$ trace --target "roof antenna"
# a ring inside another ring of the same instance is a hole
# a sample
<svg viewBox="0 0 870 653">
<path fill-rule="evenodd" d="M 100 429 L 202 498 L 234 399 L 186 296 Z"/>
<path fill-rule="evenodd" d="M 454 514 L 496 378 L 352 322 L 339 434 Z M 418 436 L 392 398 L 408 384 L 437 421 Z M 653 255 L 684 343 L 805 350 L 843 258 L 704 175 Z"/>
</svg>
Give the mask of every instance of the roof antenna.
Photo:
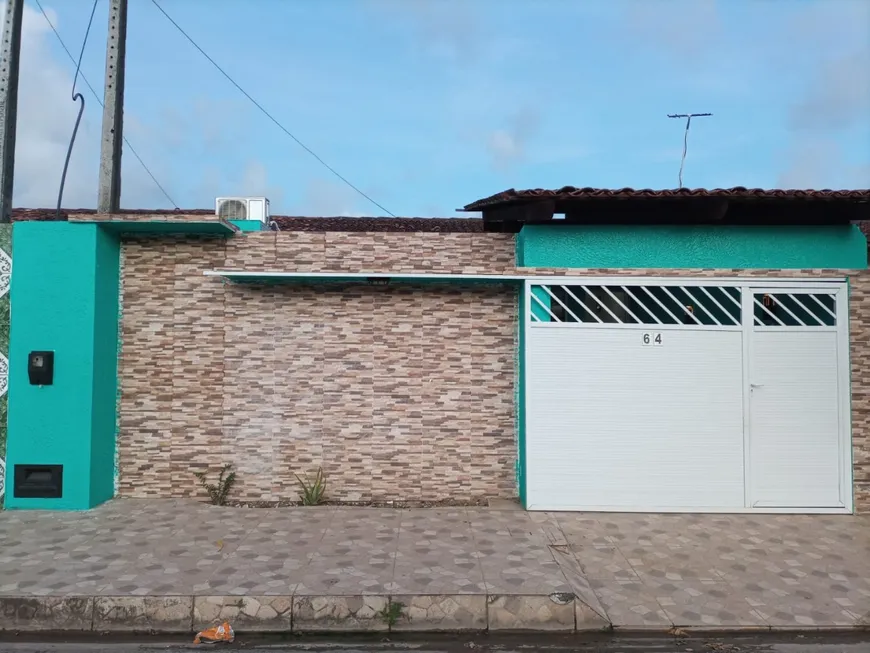
<svg viewBox="0 0 870 653">
<path fill-rule="evenodd" d="M 697 117 L 705 117 L 712 116 L 712 113 L 693 113 L 689 114 L 668 114 L 668 118 L 686 118 L 686 124 L 684 136 L 684 141 L 679 173 L 679 188 L 683 188 L 682 178 L 684 163 L 686 158 L 687 150 L 688 134 L 692 118 Z"/>
</svg>

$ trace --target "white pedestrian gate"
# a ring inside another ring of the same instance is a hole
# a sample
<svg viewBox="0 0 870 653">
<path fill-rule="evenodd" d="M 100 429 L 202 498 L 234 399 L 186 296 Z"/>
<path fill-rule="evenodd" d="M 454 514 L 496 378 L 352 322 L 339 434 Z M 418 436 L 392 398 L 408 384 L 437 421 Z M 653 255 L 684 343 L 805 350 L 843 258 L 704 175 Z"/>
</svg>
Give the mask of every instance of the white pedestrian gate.
<svg viewBox="0 0 870 653">
<path fill-rule="evenodd" d="M 527 507 L 536 510 L 847 512 L 851 510 L 847 290 L 843 281 L 820 282 L 650 279 L 559 279 L 525 282 L 525 474 Z"/>
</svg>

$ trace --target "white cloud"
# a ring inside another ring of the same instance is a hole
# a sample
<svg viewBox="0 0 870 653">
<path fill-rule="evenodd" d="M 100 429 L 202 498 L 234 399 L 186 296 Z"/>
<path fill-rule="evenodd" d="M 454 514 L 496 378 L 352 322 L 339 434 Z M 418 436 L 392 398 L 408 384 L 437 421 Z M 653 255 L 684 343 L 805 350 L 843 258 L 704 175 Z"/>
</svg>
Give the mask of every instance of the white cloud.
<svg viewBox="0 0 870 653">
<path fill-rule="evenodd" d="M 786 154 L 787 165 L 777 180 L 777 188 L 832 188 L 837 189 L 860 188 L 870 188 L 870 165 L 853 163 L 846 158 L 842 148 L 835 140 L 824 138 L 803 138 L 795 141 Z"/>
<path fill-rule="evenodd" d="M 239 182 L 240 194 L 244 196 L 263 196 L 267 197 L 272 205 L 278 205 L 283 204 L 283 188 L 270 182 L 267 169 L 260 161 L 249 161 L 243 171 Z"/>
<path fill-rule="evenodd" d="M 792 126 L 797 129 L 819 129 L 823 130 L 844 129 L 865 123 L 870 112 L 870 47 L 846 55 L 822 62 L 808 86 L 804 95 L 793 107 L 791 117 Z"/>
<path fill-rule="evenodd" d="M 784 167 L 777 182 L 780 187 L 853 187 L 870 188 L 870 169 L 867 164 L 855 164 L 846 158 L 842 145 L 843 139 L 853 137 L 853 129 L 865 126 L 870 115 L 870 55 L 870 5 L 863 0 L 841 0 L 836 3 L 827 2 L 810 5 L 796 14 L 786 25 L 785 35 L 790 43 L 800 43 L 805 60 L 785 67 L 790 73 L 799 75 L 803 80 L 801 93 L 789 109 L 788 122 L 791 142 L 786 152 Z M 864 156 L 870 151 L 870 141 L 863 148 Z"/>
<path fill-rule="evenodd" d="M 510 118 L 506 127 L 494 130 L 488 135 L 486 145 L 491 161 L 492 166 L 496 169 L 503 170 L 523 161 L 527 158 L 529 141 L 537 130 L 540 120 L 540 116 L 537 111 L 525 108 Z"/>
<path fill-rule="evenodd" d="M 55 207 L 63 165 L 79 106 L 71 97 L 73 66 L 69 61 L 56 58 L 51 48 L 54 35 L 41 12 L 25 5 L 22 34 L 14 189 L 14 205 L 25 207 Z M 74 147 L 66 180 L 63 202 L 64 208 L 91 208 L 96 206 L 100 146 L 101 108 L 80 79 L 77 90 L 85 96 L 86 108 Z M 167 200 L 132 155 L 125 151 L 123 172 L 122 205 L 132 207 L 168 207 Z M 141 128 L 129 112 L 126 116 L 127 135 L 129 139 Z M 159 180 L 169 175 L 159 175 L 159 162 L 146 160 Z M 52 22 L 59 30 L 57 15 L 47 7 Z M 103 82 L 99 80 L 90 80 L 99 93 Z M 98 38 L 98 30 L 92 30 L 92 38 Z"/>
<path fill-rule="evenodd" d="M 246 111 L 250 106 L 247 101 L 222 98 L 218 99 L 205 96 L 199 96 L 185 103 L 183 108 L 176 105 L 166 105 L 158 111 L 159 119 L 148 125 L 142 137 L 144 141 L 159 140 L 171 148 L 185 147 L 189 150 L 196 150 L 207 156 L 224 155 L 230 151 L 237 151 L 239 143 L 244 141 L 246 134 Z"/>
<path fill-rule="evenodd" d="M 722 35 L 722 24 L 716 0 L 659 0 L 655 2 L 648 0 L 632 0 L 625 4 L 626 10 L 624 16 L 629 36 L 633 41 L 638 40 L 654 47 L 663 49 L 686 65 L 691 66 L 693 60 L 704 57 L 709 53 L 712 44 L 718 41 Z"/>
<path fill-rule="evenodd" d="M 478 51 L 479 28 L 477 16 L 467 0 L 379 0 L 374 4 L 384 11 L 408 21 L 415 26 L 421 37 L 421 43 L 431 50 L 433 54 L 460 61 L 468 62 L 476 58 Z"/>
<path fill-rule="evenodd" d="M 489 136 L 487 143 L 488 150 L 493 160 L 494 165 L 498 166 L 502 166 L 508 163 L 512 163 L 522 158 L 524 154 L 524 146 L 517 135 L 508 130 L 500 129 L 492 132 Z"/>
<path fill-rule="evenodd" d="M 124 125 L 125 134 L 158 180 L 172 196 L 186 195 L 183 208 L 211 207 L 217 196 L 267 196 L 274 212 L 279 211 L 285 200 L 284 188 L 271 177 L 262 161 L 252 159 L 237 168 L 230 167 L 224 158 L 220 166 L 204 164 L 199 183 L 187 181 L 185 188 L 172 187 L 177 178 L 183 183 L 185 178 L 172 174 L 171 159 L 173 152 L 184 149 L 207 162 L 243 139 L 244 128 L 242 120 L 226 121 L 226 115 L 241 115 L 246 106 L 242 101 L 227 99 L 217 100 L 203 96 L 191 101 L 184 112 L 170 105 L 158 110 L 159 119 L 145 121 L 127 106 Z M 22 36 L 14 198 L 15 207 L 46 208 L 55 207 L 62 169 L 79 105 L 70 99 L 74 66 L 55 45 L 55 36 L 41 12 L 25 5 Z M 80 77 L 77 88 L 85 96 L 86 108 L 73 150 L 63 197 L 63 208 L 95 208 L 97 200 L 102 110 Z M 121 205 L 126 208 L 173 208 L 125 144 L 123 156 Z M 341 185 L 324 182 L 310 184 L 302 209 L 318 214 L 355 215 L 359 207 L 355 193 Z M 46 7 L 53 24 L 65 35 L 55 12 Z M 91 39 L 95 44 L 103 39 L 98 29 L 92 29 Z M 97 92 L 103 94 L 101 78 L 90 80 Z"/>
<path fill-rule="evenodd" d="M 313 179 L 307 183 L 302 203 L 304 211 L 299 213 L 303 215 L 327 216 L 360 217 L 368 214 L 359 211 L 360 197 L 357 193 L 344 184 L 324 179 Z"/>
<path fill-rule="evenodd" d="M 249 160 L 242 169 L 233 171 L 228 174 L 214 166 L 209 166 L 204 170 L 196 191 L 197 207 L 207 207 L 212 206 L 216 197 L 265 197 L 269 199 L 272 212 L 276 213 L 278 207 L 284 203 L 284 191 L 281 186 L 272 182 L 269 178 L 267 169 L 263 163 L 257 160 Z"/>
<path fill-rule="evenodd" d="M 15 206 L 46 207 L 55 205 L 62 168 L 78 107 L 71 99 L 72 76 L 54 60 L 49 50 L 48 41 L 53 35 L 42 14 L 25 6 L 22 35 L 15 168 L 14 202 Z M 86 150 L 92 150 L 94 131 L 89 116 L 85 115 L 80 127 L 67 178 L 64 205 L 69 206 L 94 206 L 96 201 L 96 177 L 98 160 L 83 155 Z M 57 25 L 57 16 L 50 13 L 51 20 Z"/>
</svg>

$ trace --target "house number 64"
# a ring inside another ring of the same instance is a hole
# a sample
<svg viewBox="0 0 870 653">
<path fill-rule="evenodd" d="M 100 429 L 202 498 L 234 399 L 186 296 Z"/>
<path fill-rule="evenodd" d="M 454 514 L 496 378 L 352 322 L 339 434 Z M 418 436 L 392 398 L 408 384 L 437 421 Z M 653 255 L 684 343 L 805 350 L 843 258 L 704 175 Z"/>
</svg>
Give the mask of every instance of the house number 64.
<svg viewBox="0 0 870 653">
<path fill-rule="evenodd" d="M 643 345 L 649 345 L 658 346 L 662 345 L 662 338 L 661 333 L 643 333 L 642 339 Z"/>
</svg>

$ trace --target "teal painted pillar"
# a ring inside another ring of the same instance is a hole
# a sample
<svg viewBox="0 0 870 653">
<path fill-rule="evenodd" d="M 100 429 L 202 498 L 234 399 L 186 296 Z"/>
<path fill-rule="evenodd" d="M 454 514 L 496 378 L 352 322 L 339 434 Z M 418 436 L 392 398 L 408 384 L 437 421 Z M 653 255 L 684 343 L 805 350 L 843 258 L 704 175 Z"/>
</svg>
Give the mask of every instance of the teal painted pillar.
<svg viewBox="0 0 870 653">
<path fill-rule="evenodd" d="M 75 510 L 91 508 L 111 498 L 114 492 L 114 457 L 115 447 L 118 339 L 119 239 L 94 224 L 77 224 L 65 222 L 22 222 L 14 224 L 13 241 L 16 250 L 15 271 L 11 287 L 10 353 L 6 507 L 10 509 L 48 509 Z M 61 498 L 15 498 L 14 475 L 15 465 L 63 465 L 63 490 Z M 29 383 L 27 364 L 29 351 L 42 350 L 54 351 L 54 384 L 37 387 Z"/>
<path fill-rule="evenodd" d="M 518 322 L 517 375 L 516 406 L 517 432 L 517 445 L 516 478 L 520 503 L 523 508 L 527 508 L 526 483 L 526 456 L 525 391 L 525 359 L 526 337 L 525 321 L 526 299 L 526 287 L 523 283 L 518 294 L 519 299 Z"/>
<path fill-rule="evenodd" d="M 525 328 L 526 316 L 526 303 L 528 299 L 530 313 L 542 322 L 549 322 L 553 319 L 550 314 L 552 297 L 541 287 L 532 285 L 529 293 L 524 283 L 519 293 L 517 371 L 516 413 L 517 423 L 517 453 L 516 476 L 521 506 L 526 508 L 526 452 L 525 371 L 526 332 Z"/>
</svg>

